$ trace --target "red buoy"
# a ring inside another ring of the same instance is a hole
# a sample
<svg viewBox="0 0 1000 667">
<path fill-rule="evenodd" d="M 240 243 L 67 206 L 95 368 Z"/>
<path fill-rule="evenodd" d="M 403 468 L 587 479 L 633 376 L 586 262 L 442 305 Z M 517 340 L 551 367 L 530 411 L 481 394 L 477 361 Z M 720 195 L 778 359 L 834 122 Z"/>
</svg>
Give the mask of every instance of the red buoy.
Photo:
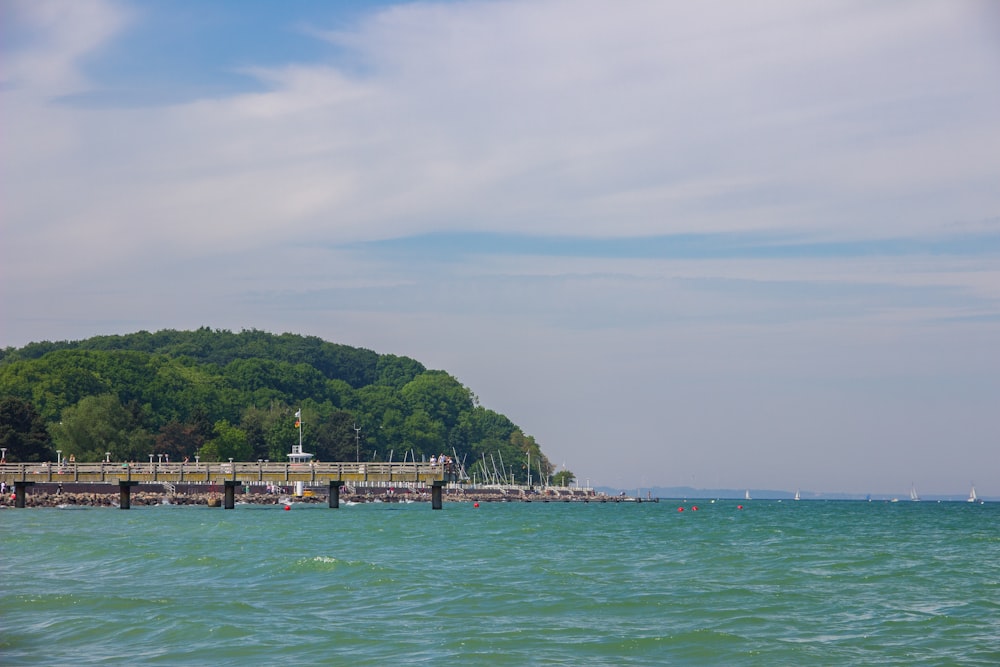
<svg viewBox="0 0 1000 667">
<path fill-rule="evenodd" d="M 684 508 L 682 507 L 678 507 L 677 511 L 679 512 L 683 512 L 684 510 Z"/>
<path fill-rule="evenodd" d="M 741 504 L 737 506 L 738 511 L 743 509 L 743 505 Z"/>
<path fill-rule="evenodd" d="M 290 505 L 285 505 L 284 508 L 285 511 L 290 511 L 291 508 Z"/>
<path fill-rule="evenodd" d="M 698 507 L 696 505 L 691 507 L 692 511 L 697 511 L 698 509 Z"/>
<path fill-rule="evenodd" d="M 478 508 L 479 506 L 479 502 L 477 501 L 478 502 L 474 502 L 474 508 Z"/>
</svg>

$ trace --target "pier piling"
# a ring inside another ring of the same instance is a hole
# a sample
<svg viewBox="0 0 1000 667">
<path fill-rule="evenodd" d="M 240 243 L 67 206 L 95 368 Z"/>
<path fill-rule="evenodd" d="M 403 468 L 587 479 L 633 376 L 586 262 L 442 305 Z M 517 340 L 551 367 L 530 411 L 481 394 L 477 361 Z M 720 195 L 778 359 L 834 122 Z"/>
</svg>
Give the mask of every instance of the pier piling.
<svg viewBox="0 0 1000 667">
<path fill-rule="evenodd" d="M 20 481 L 16 480 L 14 481 L 15 503 L 15 508 L 25 508 L 25 504 L 26 488 L 29 486 L 33 486 L 35 482 Z"/>
<path fill-rule="evenodd" d="M 344 482 L 336 480 L 331 480 L 329 483 L 329 508 L 335 509 L 339 508 L 339 503 L 340 489 Z"/>
<path fill-rule="evenodd" d="M 432 510 L 442 510 L 442 490 L 445 483 L 443 480 L 436 480 L 432 482 L 431 492 L 432 506 Z"/>
<path fill-rule="evenodd" d="M 235 480 L 224 480 L 224 509 L 234 509 L 235 505 L 235 488 L 242 483 L 234 479 Z"/>
<path fill-rule="evenodd" d="M 139 484 L 139 481 L 125 481 L 119 480 L 119 497 L 120 495 L 119 509 L 126 510 L 130 509 L 130 505 L 131 487 Z"/>
</svg>

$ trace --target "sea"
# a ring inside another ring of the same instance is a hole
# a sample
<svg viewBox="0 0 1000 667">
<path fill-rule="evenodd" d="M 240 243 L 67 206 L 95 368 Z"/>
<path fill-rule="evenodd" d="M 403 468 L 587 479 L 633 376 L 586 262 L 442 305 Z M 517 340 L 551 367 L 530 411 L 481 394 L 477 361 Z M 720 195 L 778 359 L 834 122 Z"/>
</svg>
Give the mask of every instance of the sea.
<svg viewBox="0 0 1000 667">
<path fill-rule="evenodd" d="M 239 505 L 231 510 L 198 506 L 3 509 L 0 519 L 0 665 L 663 665 L 1000 665 L 1000 503 L 929 502 L 662 500 L 655 503 L 447 503 L 433 511 L 429 503 L 271 506 Z"/>
</svg>

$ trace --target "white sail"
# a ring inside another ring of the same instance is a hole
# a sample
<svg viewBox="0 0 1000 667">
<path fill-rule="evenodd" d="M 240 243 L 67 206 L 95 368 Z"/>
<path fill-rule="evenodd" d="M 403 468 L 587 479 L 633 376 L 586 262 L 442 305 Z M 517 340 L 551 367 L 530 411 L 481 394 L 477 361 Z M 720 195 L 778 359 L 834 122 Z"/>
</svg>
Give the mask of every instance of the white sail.
<svg viewBox="0 0 1000 667">
<path fill-rule="evenodd" d="M 797 501 L 801 499 L 800 492 L 799 490 L 796 490 L 794 497 L 794 501 L 795 499 Z"/>
<path fill-rule="evenodd" d="M 969 497 L 967 501 L 968 502 L 973 503 L 978 502 L 978 498 L 974 485 L 973 485 L 971 489 Z"/>
<path fill-rule="evenodd" d="M 915 486 L 911 484 L 910 496 L 910 500 L 913 501 L 919 501 L 919 497 L 915 489 Z"/>
</svg>

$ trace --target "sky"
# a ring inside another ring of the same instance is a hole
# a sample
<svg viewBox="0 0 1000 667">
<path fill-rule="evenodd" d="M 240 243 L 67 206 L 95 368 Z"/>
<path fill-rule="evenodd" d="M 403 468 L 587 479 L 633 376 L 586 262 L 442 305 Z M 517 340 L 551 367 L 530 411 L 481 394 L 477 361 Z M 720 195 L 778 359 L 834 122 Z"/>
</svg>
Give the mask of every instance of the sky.
<svg viewBox="0 0 1000 667">
<path fill-rule="evenodd" d="M 124 0 L 0 0 L 0 347 L 147 330 L 208 328 L 297 333 L 415 359 L 456 376 L 488 408 L 504 413 L 536 440 L 553 463 L 592 485 L 805 490 L 816 492 L 962 494 L 1000 497 L 1000 3 L 959 0 L 825 1 L 524 0 L 395 2 Z"/>
</svg>

